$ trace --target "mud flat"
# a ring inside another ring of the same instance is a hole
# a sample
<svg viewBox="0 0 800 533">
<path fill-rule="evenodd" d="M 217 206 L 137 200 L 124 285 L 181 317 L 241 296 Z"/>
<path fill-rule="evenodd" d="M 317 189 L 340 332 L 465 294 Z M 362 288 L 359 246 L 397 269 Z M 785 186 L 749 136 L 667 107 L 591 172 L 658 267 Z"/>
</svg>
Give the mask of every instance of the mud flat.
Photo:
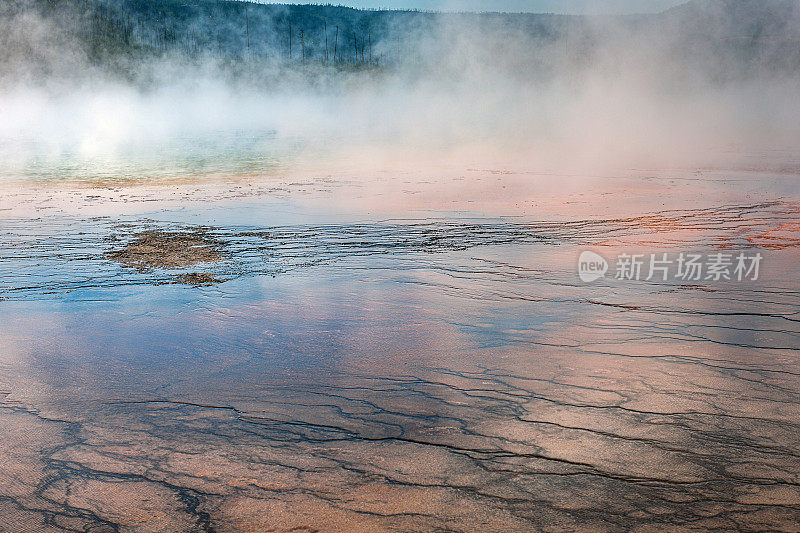
<svg viewBox="0 0 800 533">
<path fill-rule="evenodd" d="M 157 269 L 169 270 L 184 269 L 200 264 L 216 263 L 224 257 L 224 242 L 208 237 L 202 229 L 196 229 L 191 232 L 169 232 L 156 230 L 146 231 L 135 234 L 132 240 L 122 248 L 112 250 L 106 253 L 106 257 L 127 267 L 145 272 Z M 222 281 L 211 274 L 203 272 L 185 272 L 174 277 L 177 282 L 196 286 L 213 285 Z"/>
<path fill-rule="evenodd" d="M 134 239 L 122 248 L 108 252 L 105 256 L 126 266 L 144 270 L 155 268 L 171 269 L 191 266 L 201 263 L 209 263 L 219 261 L 223 256 L 222 250 L 223 244 L 216 240 L 205 236 L 201 229 L 191 233 L 152 231 L 143 232 L 135 235 Z"/>
</svg>

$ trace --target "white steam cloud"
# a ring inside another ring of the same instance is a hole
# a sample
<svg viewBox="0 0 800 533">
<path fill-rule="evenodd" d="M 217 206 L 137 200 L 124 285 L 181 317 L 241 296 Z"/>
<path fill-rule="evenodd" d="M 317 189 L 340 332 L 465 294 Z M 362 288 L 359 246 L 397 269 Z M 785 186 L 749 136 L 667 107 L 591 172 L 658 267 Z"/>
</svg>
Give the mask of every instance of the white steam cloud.
<svg viewBox="0 0 800 533">
<path fill-rule="evenodd" d="M 313 159 L 319 165 L 353 164 L 398 165 L 452 158 L 468 161 L 504 161 L 531 169 L 603 171 L 636 167 L 761 167 L 767 170 L 800 171 L 793 156 L 754 159 L 751 154 L 796 147 L 800 138 L 798 55 L 785 51 L 800 40 L 800 10 L 793 0 L 758 3 L 705 0 L 656 15 L 624 17 L 545 17 L 517 20 L 513 16 L 447 14 L 392 18 L 368 51 L 380 65 L 373 68 L 322 65 L 319 37 L 306 65 L 286 62 L 282 48 L 259 48 L 258 57 L 236 62 L 204 50 L 191 55 L 173 52 L 95 61 L 70 33 L 32 10 L 21 9 L 2 26 L 17 28 L 6 35 L 0 95 L 0 176 L 7 181 L 45 175 L 87 178 L 96 176 L 125 177 L 260 171 L 301 165 Z M 362 52 L 342 35 L 338 43 L 341 56 Z M 197 35 L 211 29 L 194 26 Z"/>
</svg>

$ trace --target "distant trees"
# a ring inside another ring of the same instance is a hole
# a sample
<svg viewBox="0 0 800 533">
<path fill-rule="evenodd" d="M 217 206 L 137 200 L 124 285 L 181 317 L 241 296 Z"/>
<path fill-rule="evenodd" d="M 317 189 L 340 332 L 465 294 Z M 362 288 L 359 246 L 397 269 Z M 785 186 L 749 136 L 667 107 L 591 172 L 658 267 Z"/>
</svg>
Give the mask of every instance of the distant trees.
<svg viewBox="0 0 800 533">
<path fill-rule="evenodd" d="M 395 17 L 394 12 L 363 11 L 330 5 L 280 5 L 221 0 L 31 0 L 44 10 L 67 9 L 81 14 L 73 30 L 93 56 L 98 59 L 113 54 L 155 54 L 176 53 L 191 56 L 215 56 L 235 60 L 268 59 L 304 63 L 315 62 L 331 66 L 373 66 L 381 63 L 373 53 L 373 39 L 387 38 L 389 22 L 382 19 Z M 348 54 L 341 45 L 342 36 L 355 44 Z"/>
</svg>

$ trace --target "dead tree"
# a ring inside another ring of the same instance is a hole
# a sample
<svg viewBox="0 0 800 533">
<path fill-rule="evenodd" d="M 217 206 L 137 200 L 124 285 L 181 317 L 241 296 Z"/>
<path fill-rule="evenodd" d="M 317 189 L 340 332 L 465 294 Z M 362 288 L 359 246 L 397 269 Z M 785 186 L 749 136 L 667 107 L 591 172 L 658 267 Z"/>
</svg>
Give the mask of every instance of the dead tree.
<svg viewBox="0 0 800 533">
<path fill-rule="evenodd" d="M 301 45 L 302 57 L 302 62 L 305 63 L 305 55 L 304 36 L 304 30 L 301 29 L 300 32 Z"/>
<path fill-rule="evenodd" d="M 250 43 L 249 26 L 249 22 L 248 7 L 246 2 L 245 7 L 246 29 L 247 51 L 248 58 L 250 58 Z"/>
<path fill-rule="evenodd" d="M 333 63 L 336 64 L 338 44 L 338 39 L 339 27 L 337 24 L 336 28 L 336 32 L 334 50 Z"/>
</svg>

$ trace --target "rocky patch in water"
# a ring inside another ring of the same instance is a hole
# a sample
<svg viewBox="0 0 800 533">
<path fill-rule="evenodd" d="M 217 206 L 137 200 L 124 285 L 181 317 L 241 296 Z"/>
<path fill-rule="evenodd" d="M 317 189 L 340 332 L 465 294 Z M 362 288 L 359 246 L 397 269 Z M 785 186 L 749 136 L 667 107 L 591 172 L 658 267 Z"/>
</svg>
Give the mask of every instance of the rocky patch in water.
<svg viewBox="0 0 800 533">
<path fill-rule="evenodd" d="M 168 269 L 184 268 L 202 263 L 209 263 L 216 262 L 224 258 L 224 243 L 206 235 L 201 229 L 190 232 L 176 232 L 152 230 L 141 232 L 130 242 L 122 248 L 105 253 L 106 257 L 141 271 L 147 271 L 155 268 Z M 192 280 L 207 282 L 214 278 L 207 274 L 186 274 L 186 281 Z"/>
</svg>

